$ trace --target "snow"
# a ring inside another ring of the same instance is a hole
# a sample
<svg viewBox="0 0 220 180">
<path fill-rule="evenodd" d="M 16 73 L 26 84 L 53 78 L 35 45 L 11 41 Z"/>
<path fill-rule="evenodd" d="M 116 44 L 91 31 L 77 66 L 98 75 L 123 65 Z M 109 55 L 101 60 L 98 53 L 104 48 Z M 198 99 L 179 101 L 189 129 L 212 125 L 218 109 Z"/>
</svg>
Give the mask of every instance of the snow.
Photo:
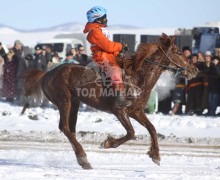
<svg viewBox="0 0 220 180">
<path fill-rule="evenodd" d="M 220 117 L 184 116 L 165 116 L 161 114 L 151 114 L 147 116 L 157 130 L 161 156 L 161 166 L 156 166 L 146 154 L 148 150 L 150 141 L 149 134 L 146 129 L 132 119 L 130 119 L 135 130 L 135 139 L 128 142 L 114 149 L 100 149 L 100 143 L 104 141 L 109 135 L 116 137 L 120 137 L 126 133 L 119 121 L 113 115 L 102 112 L 90 112 L 80 111 L 78 115 L 77 132 L 77 138 L 84 148 L 87 154 L 89 161 L 94 168 L 91 170 L 84 170 L 77 164 L 75 156 L 70 144 L 65 136 L 58 130 L 59 118 L 59 111 L 51 107 L 49 108 L 29 108 L 24 115 L 20 115 L 22 107 L 11 104 L 0 99 L 0 179 L 9 180 L 42 180 L 66 179 L 83 180 L 101 180 L 105 179 L 114 180 L 145 180 L 158 180 L 162 179 L 185 180 L 193 179 L 204 180 L 211 180 L 220 179 Z M 12 45 L 16 39 L 20 40 L 26 45 L 34 46 L 36 42 L 41 40 L 50 39 L 62 32 L 26 32 L 28 33 L 10 31 L 6 29 L 0 29 L 0 33 L 5 35 L 0 37 L 3 44 Z M 173 87 L 172 79 L 169 83 L 170 87 L 162 84 L 157 89 L 162 88 L 159 95 L 164 98 Z M 140 29 L 137 33 L 143 34 Z M 117 30 L 119 34 L 123 30 Z M 168 83 L 167 74 L 165 76 Z"/>
<path fill-rule="evenodd" d="M 2 27 L 1 29 L 0 27 L 0 34 L 5 34 L 3 35 L 8 34 L 12 35 L 11 34 L 15 35 L 13 34 L 18 34 L 18 32 L 10 28 L 6 27 Z"/>
<path fill-rule="evenodd" d="M 6 45 L 10 47 L 12 47 L 14 45 L 14 41 L 17 39 L 18 39 L 26 46 L 34 47 L 37 43 L 39 41 L 47 39 L 52 39 L 55 35 L 59 34 L 56 32 L 52 32 L 54 31 L 48 32 L 30 32 L 24 33 L 22 32 L 10 33 L 7 31 L 5 32 L 4 30 L 4 36 L 1 36 L 1 42 Z M 0 30 L 0 35 L 1 33 L 1 28 Z M 6 33 L 7 32 L 9 33 Z"/>
<path fill-rule="evenodd" d="M 74 179 L 85 180 L 90 179 L 94 180 L 109 179 L 157 179 L 220 179 L 220 117 L 182 116 L 175 115 L 173 116 L 158 114 L 150 114 L 148 117 L 155 127 L 158 133 L 161 157 L 161 166 L 156 166 L 146 154 L 150 143 L 149 134 L 146 129 L 141 126 L 131 118 L 136 134 L 136 138 L 115 149 L 100 149 L 100 143 L 106 139 L 109 134 L 113 136 L 121 136 L 126 133 L 119 121 L 113 115 L 98 111 L 92 112 L 80 111 L 78 115 L 77 132 L 77 137 L 79 141 L 83 145 L 93 169 L 91 170 L 84 170 L 78 165 L 70 144 L 64 135 L 58 130 L 59 116 L 58 110 L 52 107 L 46 108 L 28 108 L 23 116 L 19 114 L 23 108 L 0 100 L 0 179 L 38 179 Z"/>
</svg>

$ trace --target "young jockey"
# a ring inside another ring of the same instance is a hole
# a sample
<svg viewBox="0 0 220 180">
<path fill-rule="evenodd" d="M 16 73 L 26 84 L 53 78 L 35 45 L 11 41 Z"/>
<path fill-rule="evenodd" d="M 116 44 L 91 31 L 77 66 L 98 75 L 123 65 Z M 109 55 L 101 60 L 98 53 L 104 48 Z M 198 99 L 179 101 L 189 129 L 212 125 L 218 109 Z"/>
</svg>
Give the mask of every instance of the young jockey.
<svg viewBox="0 0 220 180">
<path fill-rule="evenodd" d="M 96 6 L 92 8 L 87 12 L 87 17 L 88 21 L 83 32 L 88 33 L 87 38 L 91 45 L 91 50 L 93 54 L 92 58 L 98 65 L 102 70 L 106 72 L 107 76 L 111 78 L 113 88 L 117 95 L 115 101 L 115 107 L 122 107 L 129 106 L 131 105 L 131 101 L 125 99 L 125 93 L 124 86 L 122 78 L 122 72 L 120 66 L 116 63 L 116 58 L 121 50 L 126 49 L 127 49 L 129 45 L 116 42 L 113 42 L 109 40 L 109 34 L 105 27 L 107 27 L 107 14 L 106 16 L 107 11 L 103 7 L 97 6 Z"/>
</svg>

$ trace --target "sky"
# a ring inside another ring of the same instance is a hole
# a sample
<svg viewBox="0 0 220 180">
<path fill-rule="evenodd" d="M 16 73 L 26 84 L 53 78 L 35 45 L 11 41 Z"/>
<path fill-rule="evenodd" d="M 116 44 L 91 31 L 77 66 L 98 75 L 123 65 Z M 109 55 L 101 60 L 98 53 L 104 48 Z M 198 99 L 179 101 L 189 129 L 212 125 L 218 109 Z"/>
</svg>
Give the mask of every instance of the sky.
<svg viewBox="0 0 220 180">
<path fill-rule="evenodd" d="M 129 25 L 137 27 L 150 28 L 189 28 L 194 26 L 201 25 L 211 21 L 220 21 L 220 0 L 177 0 L 179 1 L 171 0 L 94 0 L 64 0 L 60 1 L 48 0 L 8 0 L 6 1 L 1 1 L 0 6 L 1 10 L 0 23 L 1 24 L 24 30 L 30 30 L 42 28 L 47 28 L 71 22 L 77 22 L 85 24 L 87 22 L 86 13 L 90 8 L 97 5 L 102 6 L 107 9 L 108 13 L 107 13 L 109 25 Z"/>
</svg>

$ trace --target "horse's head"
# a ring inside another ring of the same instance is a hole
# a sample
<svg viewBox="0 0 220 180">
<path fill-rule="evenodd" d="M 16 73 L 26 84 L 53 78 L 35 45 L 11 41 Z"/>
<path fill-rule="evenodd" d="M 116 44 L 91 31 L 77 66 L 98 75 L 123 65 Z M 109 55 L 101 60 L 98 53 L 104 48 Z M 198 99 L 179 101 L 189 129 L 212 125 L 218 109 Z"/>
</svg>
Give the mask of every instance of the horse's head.
<svg viewBox="0 0 220 180">
<path fill-rule="evenodd" d="M 185 77 L 188 79 L 190 79 L 194 77 L 198 74 L 198 69 L 192 64 L 190 64 L 188 59 L 187 58 L 174 43 L 175 37 L 173 36 L 170 37 L 163 33 L 160 39 L 159 48 L 162 52 L 169 62 L 168 66 L 167 64 L 167 69 L 172 70 L 179 74 L 180 75 Z"/>
</svg>

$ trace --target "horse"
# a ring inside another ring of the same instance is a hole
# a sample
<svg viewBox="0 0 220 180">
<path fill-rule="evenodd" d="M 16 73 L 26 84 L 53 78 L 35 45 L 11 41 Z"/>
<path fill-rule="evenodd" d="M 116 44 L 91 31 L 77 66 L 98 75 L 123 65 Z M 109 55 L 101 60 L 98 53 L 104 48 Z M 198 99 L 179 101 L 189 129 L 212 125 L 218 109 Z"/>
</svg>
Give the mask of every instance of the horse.
<svg viewBox="0 0 220 180">
<path fill-rule="evenodd" d="M 129 140 L 134 139 L 135 132 L 129 119 L 132 118 L 138 122 L 147 129 L 151 137 L 150 149 L 147 154 L 155 164 L 160 165 L 160 157 L 159 148 L 156 130 L 154 126 L 147 117 L 144 111 L 147 102 L 151 91 L 164 70 L 168 70 L 172 73 L 175 73 L 190 79 L 196 76 L 199 70 L 193 65 L 188 62 L 188 60 L 174 43 L 175 37 L 173 36 L 168 36 L 163 33 L 158 41 L 153 43 L 142 43 L 138 46 L 134 55 L 129 58 L 124 58 L 122 63 L 126 74 L 125 78 L 126 89 L 132 89 L 127 96 L 132 102 L 132 106 L 118 108 L 114 106 L 114 102 L 115 98 L 110 91 L 111 87 L 94 68 L 75 64 L 64 64 L 57 67 L 50 71 L 46 72 L 34 69 L 23 74 L 22 76 L 25 82 L 25 96 L 38 95 L 42 92 L 58 109 L 60 114 L 59 129 L 68 139 L 72 147 L 79 165 L 84 169 L 93 169 L 87 158 L 87 155 L 82 146 L 76 139 L 76 132 L 77 114 L 79 109 L 80 101 L 99 110 L 107 112 L 115 115 L 127 132 L 122 138 L 116 138 L 108 136 L 106 140 L 100 144 L 104 148 L 115 148 Z M 28 102 L 24 106 L 22 114 L 28 106 Z"/>
</svg>

